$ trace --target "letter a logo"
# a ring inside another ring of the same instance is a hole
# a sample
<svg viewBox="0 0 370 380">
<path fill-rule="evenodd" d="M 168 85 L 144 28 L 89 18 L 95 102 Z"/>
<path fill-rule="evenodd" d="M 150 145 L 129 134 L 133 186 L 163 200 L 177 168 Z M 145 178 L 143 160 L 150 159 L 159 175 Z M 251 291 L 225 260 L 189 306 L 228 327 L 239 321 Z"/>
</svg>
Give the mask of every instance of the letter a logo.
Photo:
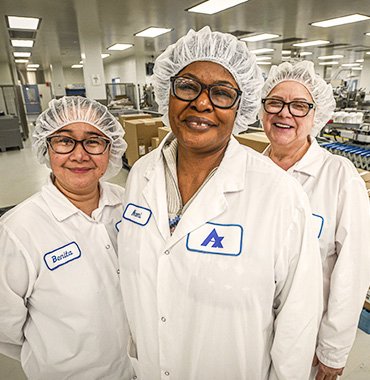
<svg viewBox="0 0 370 380">
<path fill-rule="evenodd" d="M 221 242 L 224 238 L 219 236 L 218 235 L 215 229 L 212 230 L 212 231 L 204 241 L 201 245 L 203 246 L 207 246 L 211 241 L 213 243 L 212 248 L 223 248 L 223 246 Z"/>
</svg>

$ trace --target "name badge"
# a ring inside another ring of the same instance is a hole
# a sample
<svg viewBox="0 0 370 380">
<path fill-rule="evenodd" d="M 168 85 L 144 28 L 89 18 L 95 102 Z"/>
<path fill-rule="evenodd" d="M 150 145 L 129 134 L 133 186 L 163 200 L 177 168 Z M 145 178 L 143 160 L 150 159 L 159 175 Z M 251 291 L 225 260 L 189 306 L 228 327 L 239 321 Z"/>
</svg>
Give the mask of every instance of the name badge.
<svg viewBox="0 0 370 380">
<path fill-rule="evenodd" d="M 186 244 L 187 249 L 190 251 L 213 254 L 236 256 L 240 255 L 242 250 L 243 230 L 242 226 L 234 224 L 230 224 L 226 225 L 213 223 L 207 223 L 194 231 L 188 234 Z"/>
<path fill-rule="evenodd" d="M 324 223 L 324 218 L 321 216 L 316 214 L 312 214 L 313 216 L 313 221 L 314 231 L 318 232 L 317 233 L 317 237 L 320 238 L 322 231 Z"/>
<path fill-rule="evenodd" d="M 52 251 L 45 254 L 44 256 L 44 260 L 48 269 L 52 271 L 63 265 L 64 265 L 80 257 L 81 253 L 80 249 L 77 244 L 78 243 L 73 242 L 64 246 Z"/>
<path fill-rule="evenodd" d="M 126 208 L 123 214 L 123 218 L 139 225 L 144 226 L 148 223 L 152 213 L 149 209 L 129 203 Z"/>
</svg>

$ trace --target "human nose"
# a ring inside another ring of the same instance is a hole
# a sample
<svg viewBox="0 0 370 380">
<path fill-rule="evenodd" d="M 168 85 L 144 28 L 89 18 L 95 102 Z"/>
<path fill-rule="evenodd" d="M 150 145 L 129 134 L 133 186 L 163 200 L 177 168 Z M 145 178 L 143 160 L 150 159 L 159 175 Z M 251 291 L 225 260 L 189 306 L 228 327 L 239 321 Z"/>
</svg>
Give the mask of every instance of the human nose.
<svg viewBox="0 0 370 380">
<path fill-rule="evenodd" d="M 84 149 L 81 141 L 76 141 L 76 144 L 73 150 L 70 154 L 70 159 L 78 161 L 81 161 L 86 160 L 90 158 L 89 154 Z"/>
<path fill-rule="evenodd" d="M 283 117 L 292 117 L 292 115 L 290 111 L 289 106 L 287 103 L 285 103 L 282 108 L 280 112 L 279 113 L 280 116 Z"/>
<path fill-rule="evenodd" d="M 201 93 L 199 95 L 196 99 L 192 101 L 190 106 L 194 109 L 198 110 L 200 112 L 207 112 L 205 111 L 211 112 L 213 108 L 213 106 L 210 100 L 209 95 L 208 89 L 202 89 Z"/>
</svg>

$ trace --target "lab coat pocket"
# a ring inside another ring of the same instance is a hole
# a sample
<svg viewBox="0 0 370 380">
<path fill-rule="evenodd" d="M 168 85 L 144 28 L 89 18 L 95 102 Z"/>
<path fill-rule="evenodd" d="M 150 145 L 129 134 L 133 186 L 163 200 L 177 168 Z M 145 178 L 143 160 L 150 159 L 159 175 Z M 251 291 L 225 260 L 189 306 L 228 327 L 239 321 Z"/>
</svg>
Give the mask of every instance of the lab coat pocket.
<svg viewBox="0 0 370 380">
<path fill-rule="evenodd" d="M 140 379 L 139 373 L 139 369 L 137 352 L 136 345 L 133 340 L 131 336 L 127 347 L 127 353 L 131 363 L 134 369 L 134 371 L 136 375 L 136 379 Z"/>
</svg>

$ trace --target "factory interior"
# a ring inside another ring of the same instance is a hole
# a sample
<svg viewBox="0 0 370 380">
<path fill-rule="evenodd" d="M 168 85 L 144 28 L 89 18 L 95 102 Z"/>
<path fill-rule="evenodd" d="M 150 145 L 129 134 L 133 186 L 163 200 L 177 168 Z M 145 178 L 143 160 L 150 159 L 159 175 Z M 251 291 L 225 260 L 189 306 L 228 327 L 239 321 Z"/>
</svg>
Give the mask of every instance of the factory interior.
<svg viewBox="0 0 370 380">
<path fill-rule="evenodd" d="M 266 78 L 272 65 L 283 62 L 314 61 L 316 73 L 332 85 L 337 108 L 318 138 L 319 143 L 331 152 L 350 158 L 370 189 L 370 115 L 370 2 L 366 0 L 243 0 L 204 1 L 194 0 L 135 0 L 65 0 L 61 1 L 33 0 L 2 0 L 0 12 L 0 215 L 38 191 L 45 182 L 50 169 L 39 164 L 32 150 L 32 133 L 37 116 L 47 108 L 50 100 L 68 95 L 80 95 L 95 99 L 107 106 L 125 130 L 128 149 L 122 161 L 122 171 L 111 182 L 124 186 L 131 166 L 143 155 L 156 148 L 170 130 L 161 120 L 152 84 L 154 62 L 157 56 L 191 29 L 198 30 L 207 25 L 213 30 L 230 33 L 242 40 L 257 57 L 257 62 Z M 369 320 L 367 329 L 358 329 L 356 339 L 341 380 L 370 380 L 370 324 Z M 269 144 L 260 123 L 257 119 L 245 134 L 237 136 L 238 141 L 261 152 Z M 0 380 L 26 380 L 19 362 L 0 354 Z M 337 18 L 344 23 L 326 22 Z M 220 5 L 229 5 L 225 10 Z M 211 3 L 217 7 L 212 11 Z"/>
</svg>

